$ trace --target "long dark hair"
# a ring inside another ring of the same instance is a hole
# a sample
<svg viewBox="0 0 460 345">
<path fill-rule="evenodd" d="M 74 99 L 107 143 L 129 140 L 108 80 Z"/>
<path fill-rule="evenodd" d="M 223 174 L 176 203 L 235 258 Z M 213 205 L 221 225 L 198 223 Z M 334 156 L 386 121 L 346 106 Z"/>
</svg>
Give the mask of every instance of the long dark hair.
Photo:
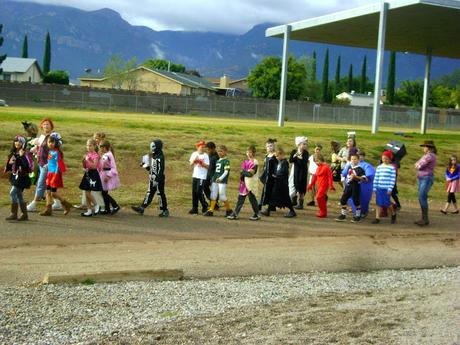
<svg viewBox="0 0 460 345">
<path fill-rule="evenodd" d="M 109 151 L 111 151 L 113 156 L 115 157 L 115 152 L 113 146 L 109 141 L 104 139 L 100 142 L 99 147 L 104 147 Z"/>
</svg>

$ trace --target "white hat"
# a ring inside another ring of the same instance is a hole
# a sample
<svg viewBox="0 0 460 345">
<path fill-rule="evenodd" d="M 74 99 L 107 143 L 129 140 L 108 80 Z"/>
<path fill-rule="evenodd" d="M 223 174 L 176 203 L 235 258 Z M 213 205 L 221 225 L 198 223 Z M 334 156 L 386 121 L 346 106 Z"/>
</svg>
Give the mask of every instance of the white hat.
<svg viewBox="0 0 460 345">
<path fill-rule="evenodd" d="M 356 132 L 354 131 L 349 131 L 351 132 L 347 132 L 347 137 L 350 138 L 355 138 L 356 136 Z"/>
<path fill-rule="evenodd" d="M 296 146 L 297 146 L 302 143 L 305 142 L 305 144 L 308 140 L 308 137 L 302 136 L 297 137 L 295 138 L 295 142 Z"/>
</svg>

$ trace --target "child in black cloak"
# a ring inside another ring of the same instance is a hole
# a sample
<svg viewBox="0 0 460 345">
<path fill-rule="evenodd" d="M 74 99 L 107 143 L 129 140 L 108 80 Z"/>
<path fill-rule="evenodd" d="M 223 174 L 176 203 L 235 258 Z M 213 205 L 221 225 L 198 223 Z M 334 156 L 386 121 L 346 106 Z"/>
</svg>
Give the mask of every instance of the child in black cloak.
<svg viewBox="0 0 460 345">
<path fill-rule="evenodd" d="M 307 150 L 307 137 L 296 137 L 295 141 L 297 149 L 292 150 L 290 155 L 289 162 L 292 163 L 293 175 L 293 182 L 295 191 L 295 195 L 293 196 L 292 201 L 294 208 L 299 209 L 303 209 L 304 201 L 307 185 L 307 174 L 308 170 L 309 154 Z"/>
<path fill-rule="evenodd" d="M 269 204 L 269 208 L 261 213 L 266 216 L 270 216 L 270 212 L 272 209 L 281 208 L 288 208 L 289 212 L 283 217 L 289 218 L 296 217 L 296 213 L 292 205 L 292 202 L 289 193 L 289 185 L 288 181 L 289 175 L 289 164 L 285 157 L 285 153 L 283 149 L 279 148 L 276 151 L 276 158 L 278 163 L 275 172 L 273 176 L 274 182 L 273 189 L 270 198 Z"/>
<path fill-rule="evenodd" d="M 260 202 L 259 203 L 259 209 L 261 210 L 264 205 L 269 205 L 272 191 L 274 183 L 274 176 L 278 162 L 275 156 L 275 151 L 276 139 L 269 138 L 266 142 L 266 149 L 267 153 L 264 159 L 264 166 L 262 174 L 259 178 L 263 185 L 263 188 Z M 275 207 L 268 210 L 269 211 L 276 211 Z"/>
</svg>

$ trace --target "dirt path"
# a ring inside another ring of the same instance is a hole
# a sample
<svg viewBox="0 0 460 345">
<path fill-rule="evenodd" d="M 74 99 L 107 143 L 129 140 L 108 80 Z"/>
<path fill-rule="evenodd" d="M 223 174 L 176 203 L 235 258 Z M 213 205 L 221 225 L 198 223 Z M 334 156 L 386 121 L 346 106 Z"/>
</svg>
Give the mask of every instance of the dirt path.
<svg viewBox="0 0 460 345">
<path fill-rule="evenodd" d="M 416 217 L 415 210 L 402 210 L 397 225 L 391 226 L 386 218 L 379 226 L 372 225 L 368 219 L 359 224 L 346 223 L 338 224 L 333 219 L 319 220 L 313 217 L 314 210 L 301 211 L 301 217 L 290 220 L 282 219 L 281 214 L 255 222 L 244 219 L 237 221 L 230 221 L 220 216 L 211 219 L 198 216 L 189 216 L 185 209 L 176 211 L 170 219 L 161 219 L 155 216 L 157 210 L 148 212 L 142 218 L 125 209 L 115 216 L 84 219 L 75 211 L 66 217 L 59 213 L 50 218 L 44 218 L 32 213 L 29 223 L 16 223 L 0 222 L 0 284 L 21 284 L 39 280 L 46 272 L 75 273 L 144 269 L 180 268 L 189 277 L 201 277 L 319 271 L 369 270 L 387 268 L 420 268 L 460 264 L 459 240 L 460 232 L 456 216 L 432 216 L 433 226 L 421 229 L 411 223 Z M 1 220 L 8 214 L 4 207 L 0 212 Z M 242 213 L 242 219 L 250 215 Z"/>
</svg>

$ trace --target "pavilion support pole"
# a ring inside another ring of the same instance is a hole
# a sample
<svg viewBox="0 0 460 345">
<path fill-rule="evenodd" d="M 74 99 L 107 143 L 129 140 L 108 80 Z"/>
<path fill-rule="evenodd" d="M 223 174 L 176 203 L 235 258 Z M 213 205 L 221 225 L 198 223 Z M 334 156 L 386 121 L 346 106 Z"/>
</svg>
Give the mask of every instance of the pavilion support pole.
<svg viewBox="0 0 460 345">
<path fill-rule="evenodd" d="M 426 134 L 427 125 L 426 122 L 426 116 L 428 104 L 429 91 L 430 81 L 431 69 L 432 53 L 432 49 L 428 47 L 426 54 L 425 74 L 424 79 L 423 101 L 422 105 L 421 122 L 421 129 L 420 133 L 422 134 Z"/>
<path fill-rule="evenodd" d="M 381 7 L 379 23 L 378 40 L 377 48 L 375 82 L 374 93 L 374 97 L 372 119 L 372 134 L 376 134 L 378 132 L 380 112 L 381 85 L 383 70 L 383 64 L 385 48 L 385 40 L 387 16 L 389 5 L 387 2 L 382 2 L 382 7 Z"/>
<path fill-rule="evenodd" d="M 287 83 L 288 61 L 288 45 L 290 37 L 291 27 L 289 24 L 284 27 L 284 39 L 283 50 L 282 63 L 281 76 L 280 97 L 279 108 L 278 127 L 284 127 L 285 107 L 286 91 Z"/>
</svg>

